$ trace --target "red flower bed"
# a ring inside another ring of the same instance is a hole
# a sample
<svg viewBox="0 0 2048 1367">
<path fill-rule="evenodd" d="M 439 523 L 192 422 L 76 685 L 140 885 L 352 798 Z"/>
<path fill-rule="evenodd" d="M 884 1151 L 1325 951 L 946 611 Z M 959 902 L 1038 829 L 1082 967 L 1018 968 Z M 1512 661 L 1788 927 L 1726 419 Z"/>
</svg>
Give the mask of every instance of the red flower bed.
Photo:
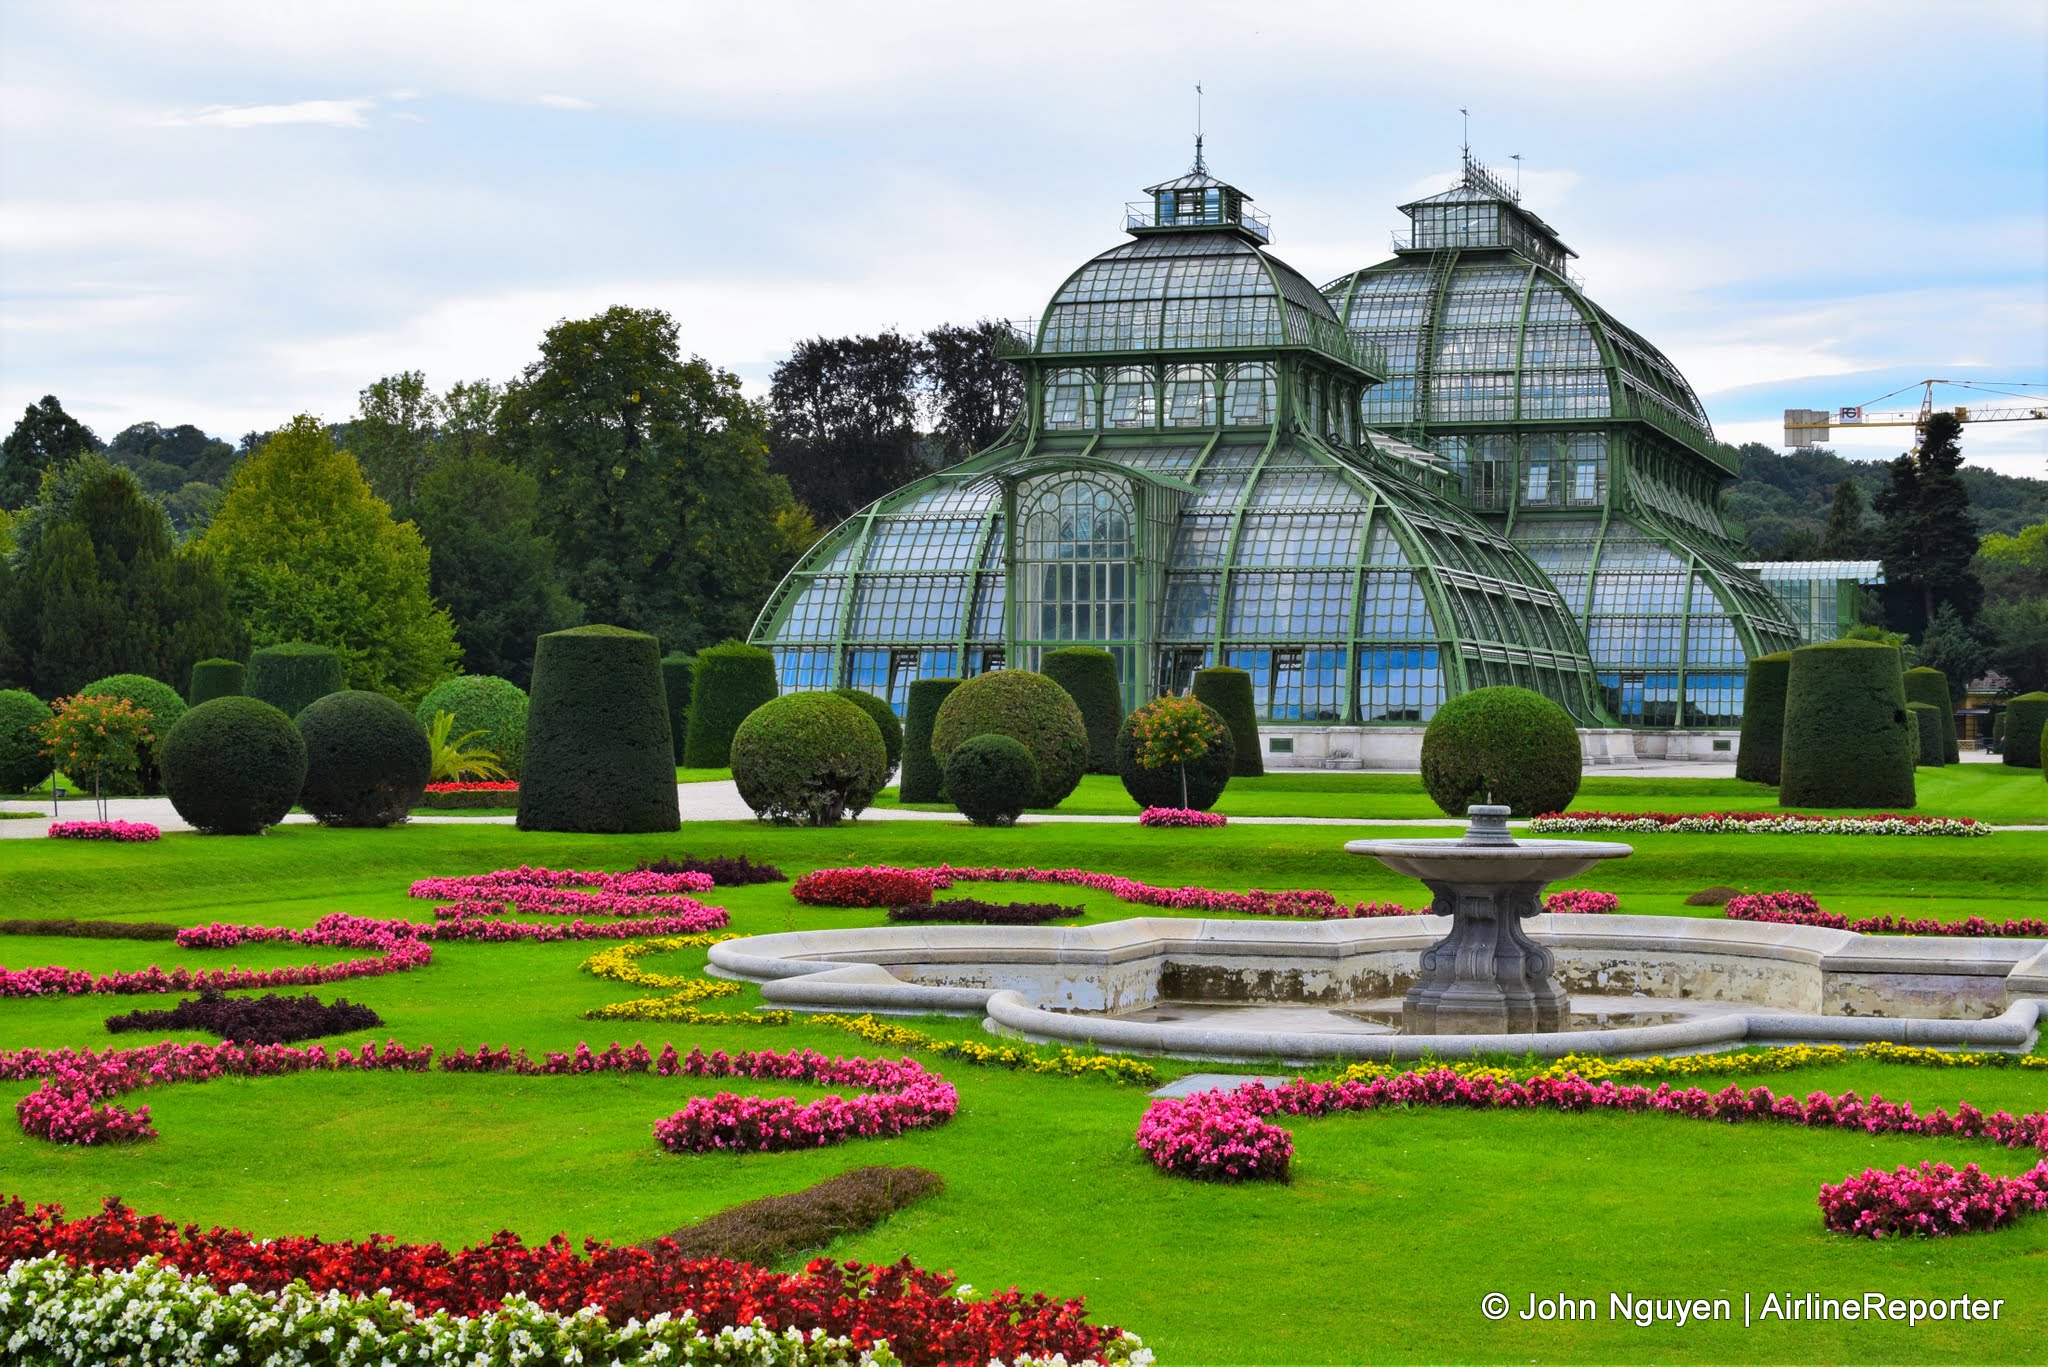
<svg viewBox="0 0 2048 1367">
<path fill-rule="evenodd" d="M 1972 1162 L 1959 1171 L 1945 1163 L 1929 1162 L 1888 1172 L 1870 1169 L 1841 1183 L 1823 1186 L 1818 1197 L 1826 1226 L 1832 1232 L 1872 1238 L 1913 1235 L 1934 1236 L 1996 1229 L 2016 1221 L 2023 1214 L 2048 1210 L 2048 1160 L 2023 1175 L 2009 1177 L 1984 1173 Z"/>
<path fill-rule="evenodd" d="M 799 877 L 792 886 L 792 895 L 797 901 L 810 905 L 841 907 L 891 907 L 929 904 L 935 888 L 946 886 L 927 871 L 881 866 L 817 870 Z"/>
<path fill-rule="evenodd" d="M 2048 938 L 2048 919 L 2025 917 L 1995 923 L 1973 915 L 1951 923 L 1928 918 L 1906 918 L 1889 914 L 1853 919 L 1823 910 L 1810 894 L 1788 891 L 1743 895 L 1730 898 L 1724 912 L 1731 919 L 1765 923 L 1799 925 L 1849 931 L 1862 934 L 1910 934 L 1973 938 Z"/>
<path fill-rule="evenodd" d="M 423 791 L 430 794 L 445 794 L 478 792 L 489 793 L 516 793 L 520 787 L 516 781 L 472 781 L 429 783 Z"/>
</svg>

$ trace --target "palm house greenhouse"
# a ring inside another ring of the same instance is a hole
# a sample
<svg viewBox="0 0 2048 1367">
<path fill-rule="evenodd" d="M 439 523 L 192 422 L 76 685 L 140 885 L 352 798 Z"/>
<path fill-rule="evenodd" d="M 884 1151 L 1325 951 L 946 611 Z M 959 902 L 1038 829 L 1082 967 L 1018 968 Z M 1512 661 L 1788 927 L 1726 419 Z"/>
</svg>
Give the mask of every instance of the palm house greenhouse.
<svg viewBox="0 0 2048 1367">
<path fill-rule="evenodd" d="M 1413 231 L 1391 259 L 1317 287 L 1268 251 L 1269 225 L 1244 192 L 1209 174 L 1198 151 L 1194 168 L 1127 209 L 1127 237 L 1071 274 L 1010 348 L 1028 386 L 1025 410 L 994 447 L 877 500 L 818 541 L 762 609 L 752 639 L 773 649 L 784 690 L 860 687 L 902 709 L 910 681 L 1035 665 L 1048 649 L 1096 644 L 1116 656 L 1126 705 L 1187 687 L 1196 668 L 1228 663 L 1253 675 L 1269 764 L 1412 763 L 1423 725 L 1445 699 L 1485 685 L 1516 684 L 1551 696 L 1580 723 L 1591 760 L 1730 751 L 1748 657 L 1799 644 L 1799 628 L 1781 598 L 1743 566 L 1716 510 L 1717 489 L 1729 476 L 1695 394 L 1663 354 L 1584 296 L 1559 236 L 1469 156 L 1456 188 L 1403 207 Z"/>
</svg>

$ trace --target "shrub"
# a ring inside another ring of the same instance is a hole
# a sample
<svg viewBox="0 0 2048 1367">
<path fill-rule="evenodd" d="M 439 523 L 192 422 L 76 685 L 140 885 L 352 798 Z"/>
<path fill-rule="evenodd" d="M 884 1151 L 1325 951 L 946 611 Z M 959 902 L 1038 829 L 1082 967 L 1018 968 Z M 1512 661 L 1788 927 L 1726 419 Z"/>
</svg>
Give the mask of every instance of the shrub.
<svg viewBox="0 0 2048 1367">
<path fill-rule="evenodd" d="M 246 695 L 269 704 L 294 719 L 305 706 L 325 695 L 346 688 L 343 664 L 337 652 L 327 647 L 303 642 L 289 642 L 260 648 L 252 654 L 245 677 Z"/>
<path fill-rule="evenodd" d="M 941 924 L 1033 925 L 1083 917 L 1086 912 L 1085 906 L 1048 903 L 992 903 L 978 899 L 957 898 L 946 901 L 889 908 L 885 916 L 892 923 Z"/>
<path fill-rule="evenodd" d="M 1960 757 L 1955 724 L 1955 705 L 1947 678 L 1940 670 L 1925 666 L 1917 666 L 1905 671 L 1903 681 L 1907 702 L 1923 702 L 1937 709 L 1945 723 L 1943 763 L 1958 763 Z"/>
<path fill-rule="evenodd" d="M 1100 647 L 1075 646 L 1049 651 L 1042 657 L 1042 672 L 1067 691 L 1080 710 L 1088 736 L 1089 750 L 1088 772 L 1100 774 L 1118 773 L 1116 750 L 1124 713 L 1115 657 Z"/>
<path fill-rule="evenodd" d="M 138 674 L 117 674 L 92 682 L 79 690 L 79 697 L 119 697 L 149 713 L 149 727 L 156 739 L 165 736 L 187 709 L 187 704 L 174 688 L 157 680 Z M 102 790 L 109 795 L 142 793 L 152 795 L 162 793 L 154 741 L 141 743 L 137 750 L 137 765 L 133 773 L 110 774 Z"/>
<path fill-rule="evenodd" d="M 1923 702 L 1914 701 L 1907 704 L 1907 710 L 1915 728 L 1916 767 L 1941 767 L 1946 763 L 1941 733 L 1942 712 L 1939 708 Z"/>
<path fill-rule="evenodd" d="M 37 786 L 50 776 L 53 766 L 37 730 L 52 717 L 51 709 L 40 699 L 24 689 L 0 690 L 0 793 L 11 794 L 25 792 Z"/>
<path fill-rule="evenodd" d="M 1029 751 L 1020 742 L 1008 736 L 992 733 L 970 737 L 955 747 L 945 762 L 945 784 L 949 799 L 975 825 L 1012 826 L 1040 782 L 1037 769 Z"/>
<path fill-rule="evenodd" d="M 245 690 L 246 669 L 243 663 L 231 659 L 213 658 L 196 662 L 193 667 L 188 692 L 188 705 L 195 706 L 217 697 L 242 695 Z"/>
<path fill-rule="evenodd" d="M 723 888 L 789 881 L 787 875 L 771 864 L 758 863 L 745 856 L 698 858 L 686 854 L 678 858 L 659 857 L 651 860 L 643 859 L 636 866 L 637 871 L 669 874 L 686 873 L 701 873 L 709 876 L 717 887 Z"/>
<path fill-rule="evenodd" d="M 1915 805 L 1913 769 L 1918 747 L 1917 732 L 1907 714 L 1897 648 L 1877 642 L 1840 640 L 1794 650 L 1789 670 L 1779 799 L 1781 806 L 1909 808 Z"/>
<path fill-rule="evenodd" d="M 1219 666 L 1197 670 L 1193 677 L 1192 695 L 1217 711 L 1229 726 L 1235 747 L 1232 774 L 1239 776 L 1258 776 L 1264 773 L 1253 682 L 1248 672 L 1234 667 Z"/>
<path fill-rule="evenodd" d="M 110 694 L 93 697 L 77 696 L 56 699 L 50 718 L 41 725 L 38 733 L 55 768 L 69 775 L 81 788 L 89 782 L 95 797 L 137 790 L 141 750 L 158 745 L 162 735 L 147 710 L 121 696 Z M 103 806 L 99 816 L 107 816 Z"/>
<path fill-rule="evenodd" d="M 1193 698 L 1166 697 L 1147 704 L 1130 714 L 1118 731 L 1117 771 L 1128 794 L 1142 808 L 1186 808 L 1205 811 L 1212 807 L 1224 790 L 1234 769 L 1235 737 L 1219 711 Z M 1140 732 L 1156 723 L 1169 710 L 1199 709 L 1198 715 L 1207 721 L 1207 748 L 1200 756 L 1185 763 L 1148 768 L 1142 761 Z"/>
<path fill-rule="evenodd" d="M 517 789 L 517 780 L 510 777 L 499 761 L 497 752 L 481 744 L 482 730 L 455 732 L 455 716 L 446 711 L 434 712 L 425 732 L 430 754 L 430 785 L 472 782 L 502 783 L 508 791 Z"/>
<path fill-rule="evenodd" d="M 299 803 L 322 824 L 343 827 L 383 827 L 404 821 L 421 799 L 430 775 L 432 757 L 426 734 L 412 715 L 393 699 L 368 691 L 342 691 L 315 700 L 298 715 L 297 725 L 306 745 L 307 769 Z"/>
<path fill-rule="evenodd" d="M 606 625 L 592 625 L 546 634 L 537 643 L 517 823 L 520 829 L 611 833 L 673 831 L 680 827 L 671 738 L 659 669 L 658 644 L 653 636 Z"/>
<path fill-rule="evenodd" d="M 159 745 L 164 790 L 183 820 L 208 833 L 254 835 L 281 820 L 299 796 L 307 771 L 307 750 L 299 731 L 280 710 L 254 697 L 222 697 L 189 709 Z"/>
<path fill-rule="evenodd" d="M 2035 691 L 2009 699 L 2004 715 L 2006 722 L 2003 761 L 2006 765 L 2025 767 L 2043 767 L 2043 731 L 2048 728 L 2048 692 Z"/>
<path fill-rule="evenodd" d="M 1427 793 L 1446 814 L 1463 815 L 1470 805 L 1489 802 L 1508 806 L 1518 818 L 1564 810 L 1578 790 L 1582 774 L 1582 752 L 1573 719 L 1556 702 L 1530 690 L 1505 685 L 1479 689 L 1451 699 L 1439 709 L 1426 728 L 1421 755 L 1421 778 Z"/>
<path fill-rule="evenodd" d="M 476 731 L 475 746 L 493 753 L 506 778 L 517 781 L 522 769 L 529 704 L 528 695 L 513 682 L 491 675 L 465 675 L 448 678 L 428 691 L 414 713 L 422 728 L 432 728 L 437 712 L 450 713 L 449 737 L 462 737 Z"/>
<path fill-rule="evenodd" d="M 944 800 L 943 769 L 932 748 L 932 731 L 937 714 L 946 699 L 963 681 L 956 678 L 918 679 L 910 684 L 906 707 L 904 753 L 899 781 L 898 798 L 902 803 L 938 802 Z"/>
<path fill-rule="evenodd" d="M 687 739 L 687 722 L 690 708 L 695 657 L 681 652 L 673 652 L 661 659 L 661 671 L 673 745 L 673 760 L 678 765 L 684 764 Z"/>
<path fill-rule="evenodd" d="M 767 1264 L 804 1250 L 821 1248 L 843 1236 L 866 1232 L 897 1211 L 946 1189 L 942 1177 L 922 1168 L 874 1166 L 847 1171 L 792 1194 L 759 1198 L 727 1208 L 667 1236 L 674 1249 L 662 1249 L 665 1256 L 693 1259 L 720 1258 Z"/>
<path fill-rule="evenodd" d="M 1038 779 L 1025 807 L 1054 807 L 1075 790 L 1088 762 L 1088 739 L 1084 721 L 1072 698 L 1059 685 L 1041 674 L 1019 670 L 1000 670 L 965 680 L 947 696 L 935 717 L 931 748 L 943 767 L 956 747 L 973 737 L 992 734 L 1007 736 L 1021 744 L 1030 755 Z"/>
<path fill-rule="evenodd" d="M 870 692 L 854 689 L 833 690 L 833 695 L 854 703 L 874 721 L 883 741 L 886 754 L 886 774 L 895 774 L 901 761 L 903 749 L 903 726 L 888 703 Z"/>
<path fill-rule="evenodd" d="M 282 1044 L 378 1027 L 385 1023 L 373 1009 L 341 999 L 327 1005 L 311 994 L 295 997 L 273 994 L 253 998 L 229 997 L 217 989 L 201 989 L 199 998 L 183 1001 L 170 1010 L 139 1010 L 107 1018 L 104 1025 L 109 1032 L 180 1030 L 206 1031 L 228 1041 L 246 1044 Z"/>
<path fill-rule="evenodd" d="M 1725 906 L 1730 899 L 1738 895 L 1737 889 L 1723 885 L 1714 885 L 1689 895 L 1684 901 L 1685 905 L 1698 906 Z"/>
<path fill-rule="evenodd" d="M 1748 666 L 1736 767 L 1736 778 L 1776 786 L 1780 780 L 1785 697 L 1791 659 L 1790 651 L 1753 657 Z"/>
<path fill-rule="evenodd" d="M 183 927 L 169 922 L 127 922 L 100 920 L 78 920 L 71 918 L 29 918 L 0 921 L 0 935 L 21 935 L 166 941 L 174 940 Z"/>
<path fill-rule="evenodd" d="M 773 654 L 765 649 L 729 641 L 699 653 L 694 668 L 684 763 L 690 767 L 719 768 L 729 765 L 731 741 L 741 722 L 763 703 L 777 696 L 778 690 Z"/>
<path fill-rule="evenodd" d="M 835 693 L 792 693 L 763 703 L 741 723 L 730 744 L 732 776 L 741 796 L 758 817 L 778 823 L 829 826 L 864 809 L 887 780 L 886 752 L 879 728 L 862 708 Z"/>
</svg>

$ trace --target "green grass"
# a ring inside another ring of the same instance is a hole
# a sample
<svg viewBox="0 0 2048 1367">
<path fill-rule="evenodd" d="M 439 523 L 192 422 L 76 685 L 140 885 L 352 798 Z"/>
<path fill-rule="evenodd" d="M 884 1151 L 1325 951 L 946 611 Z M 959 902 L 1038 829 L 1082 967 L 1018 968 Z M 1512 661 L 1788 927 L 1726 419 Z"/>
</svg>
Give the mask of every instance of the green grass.
<svg viewBox="0 0 2048 1367">
<path fill-rule="evenodd" d="M 830 1256 L 950 1267 L 976 1286 L 1085 1296 L 1096 1317 L 1134 1327 L 1168 1362 L 1281 1363 L 1469 1359 L 1756 1361 L 1810 1359 L 2020 1360 L 2048 1329 L 2048 1216 L 1999 1233 L 1934 1243 L 1856 1243 L 1821 1232 L 1814 1191 L 1850 1173 L 1935 1158 L 2017 1173 L 2034 1158 L 1967 1144 L 1611 1115 L 1395 1113 L 1295 1123 L 1296 1171 L 1288 1186 L 1216 1187 L 1161 1177 L 1132 1148 L 1144 1093 L 1099 1082 L 1033 1078 L 933 1060 L 962 1093 L 952 1124 L 901 1139 L 779 1155 L 667 1155 L 650 1141 L 650 1124 L 711 1084 L 661 1079 L 326 1075 L 173 1087 L 145 1095 L 163 1137 L 145 1145 L 103 1150 L 52 1147 L 0 1124 L 0 1189 L 89 1210 L 106 1194 L 181 1219 L 283 1233 L 473 1241 L 498 1228 L 631 1240 L 872 1162 L 913 1163 L 944 1175 L 947 1192 L 829 1249 Z M 1364 828 L 1262 826 L 1187 833 L 1065 823 L 994 831 L 940 823 L 867 823 L 820 831 L 697 822 L 667 836 L 526 835 L 504 825 L 420 825 L 375 832 L 282 827 L 257 840 L 172 835 L 153 845 L 120 847 L 29 841 L 0 846 L 0 902 L 14 915 L 307 924 L 328 911 L 425 917 L 402 892 L 410 878 L 527 863 L 618 868 L 651 853 L 747 854 L 796 872 L 855 861 L 1079 865 L 1166 883 L 1327 887 L 1343 896 L 1417 900 L 1418 887 L 1340 849 Z M 1713 882 L 1812 889 L 1829 908 L 2042 915 L 2048 834 L 2005 833 L 1986 840 L 1653 835 L 1585 882 L 1622 893 L 1624 911 L 1677 911 L 1684 894 Z M 816 1024 L 764 1029 L 589 1024 L 578 1013 L 633 991 L 578 971 L 592 945 L 441 945 L 429 969 L 322 989 L 376 1008 L 389 1035 L 411 1043 L 568 1048 L 580 1039 L 877 1052 Z M 1485 1292 L 1688 1296 L 1865 1291 L 2006 1297 L 1997 1325 L 1665 1326 L 1488 1324 L 1477 1311 Z M 1759 1078 L 1778 1092 L 1842 1091 L 2018 1111 L 2048 1106 L 2048 1075 L 2014 1070 L 1944 1072 L 1865 1063 Z M 56 962 L 102 970 L 161 963 L 269 965 L 346 955 L 261 944 L 222 954 L 151 943 L 8 936 L 0 954 L 9 965 Z M 0 1046 L 108 1045 L 101 1018 L 159 1000 L 105 997 L 0 1001 Z M 781 884 L 714 893 L 742 932 L 873 923 L 878 913 L 798 906 Z M 1135 913 L 1104 895 L 1048 889 L 1096 921 Z M 976 1021 L 934 1019 L 919 1026 L 957 1039 L 981 1036 Z M 645 961 L 666 972 L 702 966 L 696 950 Z M 0 1104 L 29 1089 L 0 1085 Z"/>
<path fill-rule="evenodd" d="M 697 768 L 678 766 L 676 772 L 676 781 L 681 784 L 731 780 L 731 768 Z"/>
</svg>

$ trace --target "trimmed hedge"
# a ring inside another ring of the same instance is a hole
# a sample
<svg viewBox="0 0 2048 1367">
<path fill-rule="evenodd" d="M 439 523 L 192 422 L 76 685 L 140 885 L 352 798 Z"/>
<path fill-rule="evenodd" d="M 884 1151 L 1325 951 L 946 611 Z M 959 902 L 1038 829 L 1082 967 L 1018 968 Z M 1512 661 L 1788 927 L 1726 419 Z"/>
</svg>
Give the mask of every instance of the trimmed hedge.
<svg viewBox="0 0 2048 1367">
<path fill-rule="evenodd" d="M 1915 701 L 1907 703 L 1907 710 L 1914 727 L 1916 744 L 1915 761 L 1917 767 L 1943 767 L 1946 762 L 1940 727 L 1942 716 L 1941 709 L 1928 703 Z"/>
<path fill-rule="evenodd" d="M 734 641 L 705 649 L 697 656 L 692 678 L 692 693 L 683 763 L 690 767 L 719 768 L 729 765 L 731 741 L 741 722 L 757 708 L 779 694 L 774 659 L 770 651 Z"/>
<path fill-rule="evenodd" d="M 39 698 L 24 689 L 0 690 L 0 793 L 11 794 L 25 792 L 46 780 L 52 772 L 52 763 L 45 753 L 36 729 L 51 718 L 52 710 Z"/>
<path fill-rule="evenodd" d="M 945 800 L 942 765 L 932 751 L 932 731 L 936 716 L 946 699 L 963 681 L 957 678 L 918 679 L 909 685 L 906 708 L 904 749 L 897 799 L 903 803 L 933 803 Z"/>
<path fill-rule="evenodd" d="M 678 766 L 684 763 L 695 657 L 685 653 L 673 652 L 661 658 L 661 670 L 673 744 L 673 759 Z"/>
<path fill-rule="evenodd" d="M 615 833 L 675 831 L 680 824 L 668 713 L 660 676 L 658 641 L 652 636 L 609 625 L 589 625 L 546 634 L 537 643 L 517 820 L 521 830 Z"/>
<path fill-rule="evenodd" d="M 1946 721 L 1943 763 L 1958 763 L 1960 755 L 1957 737 L 1954 700 L 1947 678 L 1941 671 L 1927 666 L 1918 666 L 1905 671 L 1903 678 L 1904 690 L 1908 702 L 1921 702 L 1936 708 Z"/>
<path fill-rule="evenodd" d="M 1045 652 L 1041 665 L 1042 672 L 1067 691 L 1081 712 L 1089 740 L 1089 772 L 1099 774 L 1118 773 L 1117 742 L 1124 715 L 1115 657 L 1100 647 L 1074 646 Z"/>
<path fill-rule="evenodd" d="M 484 732 L 476 743 L 494 752 L 508 779 L 518 781 L 523 767 L 529 700 L 527 693 L 508 680 L 493 675 L 464 675 L 447 678 L 429 690 L 413 713 L 423 730 L 430 731 L 437 713 L 445 711 L 453 717 L 448 739 L 452 741 L 471 731 Z"/>
<path fill-rule="evenodd" d="M 218 697 L 244 695 L 246 668 L 242 662 L 223 658 L 213 658 L 196 662 L 193 667 L 186 700 L 191 707 Z"/>
<path fill-rule="evenodd" d="M 848 700 L 858 706 L 875 722 L 884 744 L 887 764 L 885 774 L 895 774 L 901 761 L 904 741 L 902 723 L 886 701 L 867 691 L 849 688 L 833 690 L 831 695 Z"/>
<path fill-rule="evenodd" d="M 1850 807 L 1895 809 L 1915 806 L 1914 763 L 1918 749 L 1917 728 L 1908 715 L 1898 649 L 1887 644 L 1845 639 L 1793 650 L 1788 682 L 1779 801 L 1781 806 Z"/>
<path fill-rule="evenodd" d="M 1028 796 L 1037 788 L 1040 775 L 1029 751 L 1013 737 L 992 733 L 970 737 L 956 746 L 946 760 L 945 783 L 949 798 L 972 824 L 984 826 L 1011 826 L 1024 809 Z"/>
<path fill-rule="evenodd" d="M 1786 688 L 1791 662 L 1790 652 L 1779 652 L 1751 658 L 1748 665 L 1736 767 L 1736 778 L 1776 786 L 1780 780 Z"/>
<path fill-rule="evenodd" d="M 1246 670 L 1225 666 L 1216 666 L 1197 670 L 1193 676 L 1192 695 L 1222 715 L 1231 730 L 1234 742 L 1233 774 L 1237 776 L 1261 776 L 1264 770 L 1257 715 L 1257 704 L 1251 676 Z"/>
<path fill-rule="evenodd" d="M 1461 817 L 1471 805 L 1491 802 L 1508 806 L 1517 818 L 1566 810 L 1580 785 L 1583 765 L 1580 741 L 1571 716 L 1555 702 L 1534 691 L 1512 686 L 1495 686 L 1468 692 L 1446 702 L 1427 725 L 1421 752 L 1421 779 L 1426 792 L 1444 813 Z"/>
<path fill-rule="evenodd" d="M 899 1210 L 946 1189 L 938 1174 L 915 1167 L 865 1167 L 845 1172 L 792 1194 L 764 1197 L 729 1207 L 671 1234 L 674 1250 L 654 1249 L 665 1256 L 695 1259 L 724 1258 L 766 1266 L 801 1251 L 823 1248 L 838 1239 L 870 1230 Z"/>
<path fill-rule="evenodd" d="M 2043 767 L 2043 734 L 2048 728 L 2048 692 L 2036 691 L 2016 696 L 2008 701 L 2004 714 L 2006 725 L 2003 764 L 2020 767 Z"/>
<path fill-rule="evenodd" d="M 78 696 L 121 698 L 150 713 L 152 733 L 158 738 L 155 744 L 138 746 L 138 765 L 134 773 L 110 771 L 103 775 L 102 790 L 106 795 L 160 794 L 162 790 L 156 752 L 163 738 L 188 709 L 184 698 L 170 685 L 140 674 L 116 674 L 89 683 L 78 691 Z"/>
<path fill-rule="evenodd" d="M 413 807 L 419 804 L 431 772 L 432 752 L 425 732 L 415 717 L 390 698 L 368 691 L 343 691 L 315 700 L 300 713 L 296 723 L 307 747 L 307 771 L 299 803 L 323 825 L 342 827 L 385 827 L 405 821 Z"/>
<path fill-rule="evenodd" d="M 943 765 L 957 746 L 976 735 L 998 734 L 1018 741 L 1030 754 L 1037 773 L 1037 784 L 1025 806 L 1052 808 L 1073 792 L 1085 772 L 1089 756 L 1086 727 L 1078 708 L 1063 688 L 1042 674 L 1006 668 L 965 680 L 945 699 L 933 723 L 932 749 Z"/>
<path fill-rule="evenodd" d="M 344 668 L 338 653 L 328 647 L 302 642 L 291 642 L 259 648 L 252 654 L 245 677 L 246 695 L 267 703 L 294 719 L 304 707 L 326 694 L 341 691 L 346 687 Z"/>
<path fill-rule="evenodd" d="M 307 749 L 299 730 L 282 711 L 254 697 L 222 697 L 189 709 L 159 746 L 164 789 L 180 817 L 197 829 L 212 834 L 255 835 L 280 821 L 299 797 L 307 771 Z"/>
<path fill-rule="evenodd" d="M 1181 765 L 1149 770 L 1138 763 L 1136 732 L 1140 722 L 1155 704 L 1148 703 L 1130 714 L 1119 728 L 1116 753 L 1117 771 L 1128 794 L 1141 807 L 1208 809 L 1219 799 L 1234 771 L 1235 739 L 1223 718 L 1213 707 L 1202 704 L 1224 729 L 1201 758 L 1186 764 L 1186 792 L 1184 801 Z"/>
<path fill-rule="evenodd" d="M 834 693 L 801 692 L 767 700 L 740 724 L 729 746 L 733 778 L 740 795 L 759 818 L 782 824 L 830 826 L 865 809 L 887 780 L 886 749 L 877 723 L 858 704 Z"/>
</svg>

